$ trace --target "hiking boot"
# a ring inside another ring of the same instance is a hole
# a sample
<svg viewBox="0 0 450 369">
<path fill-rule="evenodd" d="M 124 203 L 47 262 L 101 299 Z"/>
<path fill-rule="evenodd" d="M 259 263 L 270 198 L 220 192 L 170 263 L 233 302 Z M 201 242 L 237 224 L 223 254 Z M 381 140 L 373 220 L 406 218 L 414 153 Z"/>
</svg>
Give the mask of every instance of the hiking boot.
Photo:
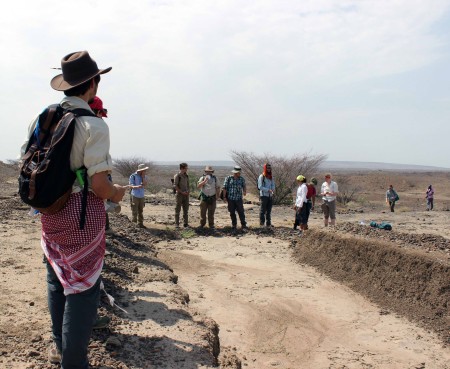
<svg viewBox="0 0 450 369">
<path fill-rule="evenodd" d="M 145 228 L 147 227 L 143 224 L 141 223 L 137 225 L 139 226 L 137 227 L 141 228 Z"/>
<path fill-rule="evenodd" d="M 48 350 L 48 361 L 53 364 L 60 364 L 61 362 L 61 355 L 57 347 L 55 342 L 52 342 L 49 347 Z"/>
<path fill-rule="evenodd" d="M 103 317 L 98 317 L 96 321 L 93 326 L 93 329 L 102 329 L 107 328 L 111 320 L 112 319 L 107 316 L 101 316 Z"/>
<path fill-rule="evenodd" d="M 245 224 L 241 226 L 241 229 L 244 230 L 248 230 L 248 226 Z"/>
<path fill-rule="evenodd" d="M 183 224 L 184 228 L 188 228 L 189 226 L 189 224 L 184 224 L 184 226 Z"/>
<path fill-rule="evenodd" d="M 293 228 L 293 230 L 297 230 L 297 226 L 298 228 L 297 224 L 294 223 Z"/>
</svg>

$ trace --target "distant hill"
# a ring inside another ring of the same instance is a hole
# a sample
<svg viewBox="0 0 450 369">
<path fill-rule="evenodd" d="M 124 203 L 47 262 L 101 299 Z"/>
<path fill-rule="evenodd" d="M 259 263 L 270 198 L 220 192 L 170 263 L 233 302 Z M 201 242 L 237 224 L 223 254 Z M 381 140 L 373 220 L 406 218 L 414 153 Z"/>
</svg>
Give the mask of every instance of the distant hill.
<svg viewBox="0 0 450 369">
<path fill-rule="evenodd" d="M 440 167 L 419 165 L 401 164 L 374 162 L 343 161 L 342 161 L 325 161 L 320 168 L 322 170 L 381 170 L 421 171 L 450 171 L 450 168 L 446 168 Z M 208 165 L 212 165 L 214 167 L 232 167 L 236 164 L 232 161 L 228 161 L 225 160 L 221 161 L 188 161 L 188 164 L 192 167 L 200 167 Z M 153 164 L 165 166 L 169 166 L 178 165 L 178 162 L 170 161 L 157 161 Z"/>
</svg>

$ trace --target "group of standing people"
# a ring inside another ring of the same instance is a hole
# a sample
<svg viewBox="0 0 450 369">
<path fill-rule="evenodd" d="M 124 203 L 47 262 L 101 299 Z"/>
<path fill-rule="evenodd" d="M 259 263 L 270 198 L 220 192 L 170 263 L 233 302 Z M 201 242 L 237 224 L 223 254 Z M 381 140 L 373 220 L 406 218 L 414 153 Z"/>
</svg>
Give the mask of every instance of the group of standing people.
<svg viewBox="0 0 450 369">
<path fill-rule="evenodd" d="M 308 222 L 311 210 L 313 210 L 315 206 L 315 199 L 317 194 L 315 185 L 316 186 L 318 182 L 316 178 L 311 178 L 311 180 L 308 184 L 306 177 L 300 174 L 296 179 L 298 184 L 297 193 L 294 208 L 296 212 L 294 224 L 294 231 L 300 226 L 300 233 L 308 229 Z M 338 186 L 336 182 L 331 180 L 331 174 L 327 172 L 319 194 L 322 198 L 322 205 L 324 226 L 327 227 L 329 225 L 334 226 L 336 219 L 336 197 L 338 194 Z"/>
</svg>

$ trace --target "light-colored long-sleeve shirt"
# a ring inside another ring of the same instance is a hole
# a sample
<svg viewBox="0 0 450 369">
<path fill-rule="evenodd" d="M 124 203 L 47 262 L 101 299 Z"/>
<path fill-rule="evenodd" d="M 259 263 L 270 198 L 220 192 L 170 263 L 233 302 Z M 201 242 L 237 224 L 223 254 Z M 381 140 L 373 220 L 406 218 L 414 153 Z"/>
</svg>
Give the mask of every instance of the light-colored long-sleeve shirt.
<svg viewBox="0 0 450 369">
<path fill-rule="evenodd" d="M 275 185 L 274 180 L 263 176 L 263 174 L 261 174 L 258 179 L 258 187 L 260 190 L 260 195 L 261 197 L 266 196 L 264 197 L 269 197 L 273 196 L 273 192 L 275 191 Z M 269 192 L 269 190 L 272 190 L 272 193 Z"/>
<path fill-rule="evenodd" d="M 297 192 L 296 202 L 295 204 L 297 208 L 301 208 L 303 205 L 303 204 L 307 202 L 306 196 L 308 191 L 307 186 L 304 182 L 302 185 L 298 187 Z"/>
</svg>

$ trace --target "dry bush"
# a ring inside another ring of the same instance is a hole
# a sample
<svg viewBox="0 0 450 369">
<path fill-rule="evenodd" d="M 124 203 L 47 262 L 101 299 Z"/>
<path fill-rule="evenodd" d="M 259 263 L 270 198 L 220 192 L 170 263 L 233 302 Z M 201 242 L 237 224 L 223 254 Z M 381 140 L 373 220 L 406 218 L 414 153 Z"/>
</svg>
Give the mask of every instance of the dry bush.
<svg viewBox="0 0 450 369">
<path fill-rule="evenodd" d="M 352 201 L 356 201 L 359 194 L 361 193 L 362 189 L 360 186 L 353 184 L 352 180 L 347 176 L 339 175 L 341 176 L 336 176 L 336 182 L 338 185 L 338 195 L 335 197 L 339 204 L 345 205 Z"/>
<path fill-rule="evenodd" d="M 265 163 L 270 163 L 272 167 L 272 171 L 274 176 L 275 186 L 274 204 L 291 203 L 291 196 L 293 191 L 296 186 L 296 177 L 300 174 L 304 174 L 307 178 L 318 170 L 321 163 L 326 159 L 326 155 L 322 154 L 313 155 L 308 153 L 301 154 L 297 154 L 291 157 L 284 157 L 268 154 L 259 155 L 243 151 L 231 151 L 231 156 L 234 162 L 242 168 L 243 174 L 246 179 L 248 187 L 258 193 L 256 183 Z"/>
<path fill-rule="evenodd" d="M 137 170 L 139 164 L 144 164 L 149 167 L 150 171 L 154 170 L 155 166 L 152 162 L 144 158 L 140 157 L 131 157 L 125 158 L 114 159 L 113 162 L 114 169 L 124 177 L 127 178 L 133 173 Z"/>
</svg>

